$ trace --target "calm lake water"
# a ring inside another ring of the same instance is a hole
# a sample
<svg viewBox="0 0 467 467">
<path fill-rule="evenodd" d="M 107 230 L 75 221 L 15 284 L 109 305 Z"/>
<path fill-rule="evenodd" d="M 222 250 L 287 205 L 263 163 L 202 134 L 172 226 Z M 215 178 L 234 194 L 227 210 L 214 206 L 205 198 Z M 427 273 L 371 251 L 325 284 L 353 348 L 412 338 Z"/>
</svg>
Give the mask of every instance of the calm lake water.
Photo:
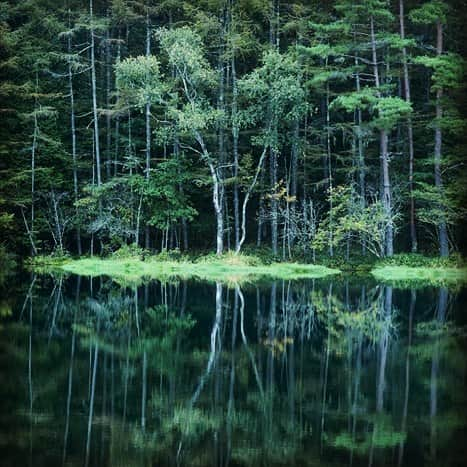
<svg viewBox="0 0 467 467">
<path fill-rule="evenodd" d="M 5 466 L 174 466 L 178 465 L 223 466 L 462 466 L 467 458 L 467 334 L 466 291 L 432 287 L 402 290 L 363 280 L 276 281 L 238 287 L 198 282 L 149 283 L 138 286 L 121 286 L 109 279 L 23 275 L 2 285 L 0 306 L 0 465 Z"/>
</svg>

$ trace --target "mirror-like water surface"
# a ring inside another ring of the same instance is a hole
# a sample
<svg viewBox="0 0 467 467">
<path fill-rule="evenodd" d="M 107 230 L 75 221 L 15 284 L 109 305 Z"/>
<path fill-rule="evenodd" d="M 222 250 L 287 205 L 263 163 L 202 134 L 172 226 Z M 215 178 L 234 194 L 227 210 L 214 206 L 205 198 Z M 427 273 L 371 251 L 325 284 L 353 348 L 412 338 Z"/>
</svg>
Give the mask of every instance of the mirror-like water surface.
<svg viewBox="0 0 467 467">
<path fill-rule="evenodd" d="M 328 281 L 282 281 L 246 286 L 186 282 L 156 283 L 126 287 L 106 279 L 65 278 L 27 275 L 16 278 L 3 290 L 0 311 L 0 464 L 7 466 L 151 466 L 178 465 L 225 466 L 291 465 L 336 466 L 416 466 L 429 465 L 460 466 L 467 457 L 466 320 L 462 305 L 466 292 L 432 288 L 401 290 L 371 282 L 338 280 Z"/>
</svg>

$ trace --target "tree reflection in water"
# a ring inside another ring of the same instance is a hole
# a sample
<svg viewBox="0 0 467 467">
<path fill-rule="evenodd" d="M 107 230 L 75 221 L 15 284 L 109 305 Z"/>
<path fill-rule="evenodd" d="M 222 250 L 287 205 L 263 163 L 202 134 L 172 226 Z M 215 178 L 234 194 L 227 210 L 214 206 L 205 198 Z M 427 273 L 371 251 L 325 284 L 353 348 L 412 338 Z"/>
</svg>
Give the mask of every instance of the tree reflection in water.
<svg viewBox="0 0 467 467">
<path fill-rule="evenodd" d="M 2 363 L 2 452 L 7 465 L 213 465 L 435 465 L 442 459 L 444 465 L 456 465 L 463 457 L 461 440 L 466 428 L 465 363 L 466 334 L 459 318 L 460 298 L 447 288 L 402 290 L 374 283 L 302 281 L 254 285 L 182 282 L 150 283 L 126 286 L 108 280 L 33 276 L 27 286 L 18 287 L 13 313 L 2 317 L 1 329 Z"/>
</svg>

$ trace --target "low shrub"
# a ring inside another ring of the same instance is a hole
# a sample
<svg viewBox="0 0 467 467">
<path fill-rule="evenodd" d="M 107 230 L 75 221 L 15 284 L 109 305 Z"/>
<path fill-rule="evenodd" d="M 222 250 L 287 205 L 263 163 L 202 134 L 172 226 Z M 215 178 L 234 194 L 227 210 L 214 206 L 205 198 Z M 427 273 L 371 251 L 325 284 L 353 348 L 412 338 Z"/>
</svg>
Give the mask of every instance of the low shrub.
<svg viewBox="0 0 467 467">
<path fill-rule="evenodd" d="M 113 258 L 117 259 L 134 258 L 142 258 L 146 255 L 149 255 L 149 252 L 148 252 L 134 243 L 129 245 L 125 244 L 120 247 L 120 248 L 109 255 Z"/>
<path fill-rule="evenodd" d="M 153 256 L 154 259 L 158 261 L 182 261 L 187 259 L 181 252 L 178 248 L 174 248 L 176 249 L 167 250 L 163 250 L 157 254 Z"/>
<path fill-rule="evenodd" d="M 60 265 L 67 261 L 71 259 L 70 254 L 66 251 L 58 251 L 58 250 L 46 255 L 39 255 L 32 257 L 26 258 L 24 261 L 25 266 L 32 265 L 35 267 L 48 266 Z"/>
<path fill-rule="evenodd" d="M 217 255 L 214 253 L 210 253 L 206 255 L 200 257 L 196 259 L 196 263 L 217 263 L 222 262 L 222 263 L 234 266 L 261 266 L 265 264 L 262 259 L 257 256 L 240 253 L 236 254 L 235 252 L 229 251 L 221 255 Z"/>
</svg>

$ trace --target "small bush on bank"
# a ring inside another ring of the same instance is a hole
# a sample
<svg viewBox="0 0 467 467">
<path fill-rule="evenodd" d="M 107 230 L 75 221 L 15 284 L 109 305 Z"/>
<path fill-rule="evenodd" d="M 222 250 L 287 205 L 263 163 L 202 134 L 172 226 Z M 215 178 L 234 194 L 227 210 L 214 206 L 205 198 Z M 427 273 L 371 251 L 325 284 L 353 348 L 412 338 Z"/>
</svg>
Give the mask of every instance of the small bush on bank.
<svg viewBox="0 0 467 467">
<path fill-rule="evenodd" d="M 259 247 L 252 245 L 246 245 L 243 249 L 241 253 L 242 255 L 251 257 L 255 257 L 260 260 L 262 264 L 267 265 L 271 264 L 275 262 L 280 262 L 281 260 L 280 258 L 276 257 L 273 253 L 271 248 L 264 246 Z"/>
<path fill-rule="evenodd" d="M 333 257 L 329 257 L 321 256 L 316 258 L 316 264 L 324 265 L 324 266 L 340 270 L 344 272 L 348 271 L 365 273 L 369 271 L 374 266 L 376 259 L 373 255 L 361 255 L 351 256 L 347 259 L 345 256 L 337 255 Z"/>
<path fill-rule="evenodd" d="M 66 251 L 58 251 L 58 250 L 46 255 L 39 255 L 25 259 L 24 262 L 25 265 L 33 265 L 34 267 L 49 266 L 60 265 L 67 261 L 71 259 L 70 254 Z"/>
<path fill-rule="evenodd" d="M 217 263 L 222 262 L 222 263 L 234 266 L 263 266 L 265 263 L 259 257 L 242 253 L 237 254 L 231 251 L 229 251 L 221 255 L 216 255 L 215 253 L 211 253 L 200 257 L 195 261 L 198 263 Z"/>
<path fill-rule="evenodd" d="M 147 251 L 133 243 L 129 245 L 123 244 L 120 248 L 109 255 L 109 257 L 117 259 L 133 258 L 137 258 L 141 259 L 145 256 L 150 255 Z"/>
<path fill-rule="evenodd" d="M 182 261 L 186 259 L 188 259 L 181 253 L 180 249 L 176 248 L 177 249 L 167 250 L 163 250 L 157 254 L 152 257 L 157 261 Z"/>
</svg>

